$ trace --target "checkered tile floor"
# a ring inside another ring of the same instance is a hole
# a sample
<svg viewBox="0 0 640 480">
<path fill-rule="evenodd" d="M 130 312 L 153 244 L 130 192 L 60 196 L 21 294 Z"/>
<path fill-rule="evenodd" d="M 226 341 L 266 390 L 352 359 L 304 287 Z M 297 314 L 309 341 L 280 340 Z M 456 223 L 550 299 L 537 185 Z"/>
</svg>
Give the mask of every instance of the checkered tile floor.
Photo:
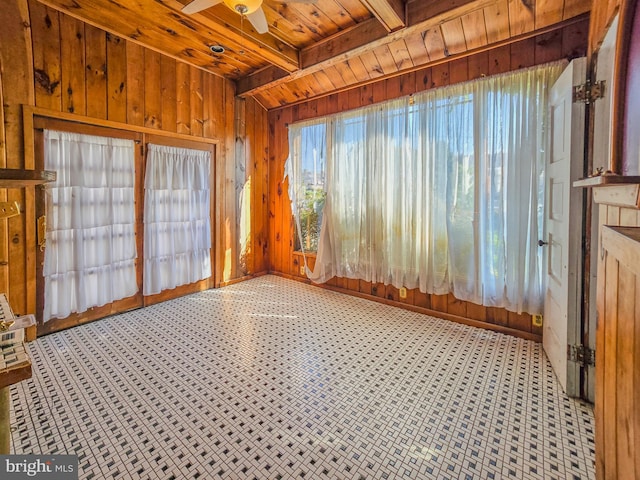
<svg viewBox="0 0 640 480">
<path fill-rule="evenodd" d="M 592 407 L 564 396 L 539 344 L 450 322 L 267 275 L 218 290 L 204 292 L 43 337 L 30 345 L 35 377 L 12 387 L 13 453 L 78 454 L 81 478 L 92 479 L 295 479 L 488 479 L 594 479 L 594 443 Z"/>
</svg>

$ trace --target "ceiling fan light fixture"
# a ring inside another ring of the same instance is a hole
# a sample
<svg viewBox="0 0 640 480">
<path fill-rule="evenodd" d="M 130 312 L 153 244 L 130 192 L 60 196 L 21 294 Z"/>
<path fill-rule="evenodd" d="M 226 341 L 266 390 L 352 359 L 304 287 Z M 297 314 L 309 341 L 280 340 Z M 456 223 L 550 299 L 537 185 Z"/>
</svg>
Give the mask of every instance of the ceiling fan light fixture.
<svg viewBox="0 0 640 480">
<path fill-rule="evenodd" d="M 248 15 L 254 12 L 260 8 L 262 4 L 262 0 L 223 0 L 226 5 L 233 10 L 243 15 Z"/>
</svg>

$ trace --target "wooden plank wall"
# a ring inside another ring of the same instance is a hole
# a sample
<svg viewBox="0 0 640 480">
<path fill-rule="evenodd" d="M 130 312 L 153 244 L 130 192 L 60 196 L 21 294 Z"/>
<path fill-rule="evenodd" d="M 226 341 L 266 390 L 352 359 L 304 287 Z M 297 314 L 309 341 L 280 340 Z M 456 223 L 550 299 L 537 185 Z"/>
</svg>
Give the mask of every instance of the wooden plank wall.
<svg viewBox="0 0 640 480">
<path fill-rule="evenodd" d="M 600 479 L 635 478 L 640 477 L 640 458 L 636 452 L 640 442 L 640 410 L 637 399 L 640 392 L 640 277 L 634 275 L 629 269 L 638 267 L 621 263 L 611 254 L 599 256 L 598 269 L 598 321 L 596 339 L 596 388 L 595 413 L 596 477 Z M 640 227 L 640 210 L 604 204 L 599 204 L 600 233 L 603 225 Z"/>
<path fill-rule="evenodd" d="M 243 139 L 252 148 L 246 151 L 245 174 L 254 183 L 251 210 L 265 213 L 251 224 L 247 242 L 252 246 L 252 260 L 239 268 L 240 244 L 237 219 L 240 213 L 235 174 L 235 87 L 231 82 L 65 15 L 34 0 L 8 0 L 0 10 L 0 58 L 2 75 L 0 87 L 4 107 L 0 129 L 0 165 L 12 168 L 34 168 L 25 164 L 21 104 L 92 118 L 98 123 L 105 120 L 198 138 L 206 137 L 218 139 L 216 165 L 216 226 L 217 256 L 216 275 L 217 283 L 229 282 L 248 274 L 266 271 L 266 210 L 266 111 L 250 99 L 243 104 L 251 138 Z M 0 190 L 0 200 L 7 198 L 20 201 L 23 215 L 0 223 L 0 291 L 6 292 L 16 313 L 34 313 L 35 303 L 35 236 L 33 232 L 33 188 Z"/>
<path fill-rule="evenodd" d="M 619 10 L 623 0 L 594 0 L 592 3 L 591 18 L 591 22 L 589 34 L 589 56 L 596 51 L 604 39 L 608 28 Z"/>
<path fill-rule="evenodd" d="M 293 122 L 355 108 L 433 88 L 565 58 L 573 58 L 585 55 L 587 47 L 588 22 L 584 21 L 547 34 L 446 63 L 297 105 L 269 111 L 269 175 L 271 179 L 269 186 L 269 264 L 272 271 L 304 281 L 305 277 L 300 272 L 301 257 L 293 252 L 294 229 L 287 189 L 287 182 L 283 182 L 284 164 L 288 154 L 286 125 Z M 411 309 L 422 308 L 442 313 L 459 320 L 468 319 L 475 325 L 518 334 L 530 338 L 541 340 L 542 328 L 533 326 L 529 315 L 518 315 L 499 308 L 485 307 L 458 300 L 451 295 L 427 295 L 416 290 L 409 291 L 406 299 L 399 299 L 397 289 L 391 286 L 341 278 L 335 278 L 328 282 L 329 286 L 357 295 L 373 296 L 395 304 L 402 304 Z"/>
</svg>

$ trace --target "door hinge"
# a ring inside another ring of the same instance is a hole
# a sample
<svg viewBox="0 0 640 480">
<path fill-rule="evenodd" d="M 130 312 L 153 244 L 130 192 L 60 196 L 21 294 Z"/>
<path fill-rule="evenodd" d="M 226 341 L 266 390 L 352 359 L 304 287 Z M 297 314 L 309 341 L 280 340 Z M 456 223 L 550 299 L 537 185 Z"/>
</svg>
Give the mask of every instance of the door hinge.
<svg viewBox="0 0 640 480">
<path fill-rule="evenodd" d="M 590 366 L 595 366 L 595 350 L 583 345 L 567 345 L 567 360 L 578 363 L 581 367 Z"/>
<path fill-rule="evenodd" d="M 589 82 L 579 85 L 573 87 L 573 103 L 580 102 L 587 104 L 593 103 L 596 100 L 604 97 L 605 87 L 605 81 L 603 80 L 592 84 Z"/>
</svg>

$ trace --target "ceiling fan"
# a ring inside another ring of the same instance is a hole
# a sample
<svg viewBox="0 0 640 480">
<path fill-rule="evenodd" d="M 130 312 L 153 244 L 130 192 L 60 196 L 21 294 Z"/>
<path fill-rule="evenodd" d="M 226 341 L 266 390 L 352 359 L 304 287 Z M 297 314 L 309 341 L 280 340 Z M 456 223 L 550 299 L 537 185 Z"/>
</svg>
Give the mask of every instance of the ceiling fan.
<svg viewBox="0 0 640 480">
<path fill-rule="evenodd" d="M 221 3 L 223 3 L 233 10 L 240 14 L 242 17 L 246 17 L 259 34 L 263 34 L 268 32 L 268 24 L 262 6 L 263 0 L 193 0 L 182 8 L 182 12 L 188 14 L 196 13 Z M 289 0 L 290 3 L 315 3 L 317 0 Z"/>
</svg>

